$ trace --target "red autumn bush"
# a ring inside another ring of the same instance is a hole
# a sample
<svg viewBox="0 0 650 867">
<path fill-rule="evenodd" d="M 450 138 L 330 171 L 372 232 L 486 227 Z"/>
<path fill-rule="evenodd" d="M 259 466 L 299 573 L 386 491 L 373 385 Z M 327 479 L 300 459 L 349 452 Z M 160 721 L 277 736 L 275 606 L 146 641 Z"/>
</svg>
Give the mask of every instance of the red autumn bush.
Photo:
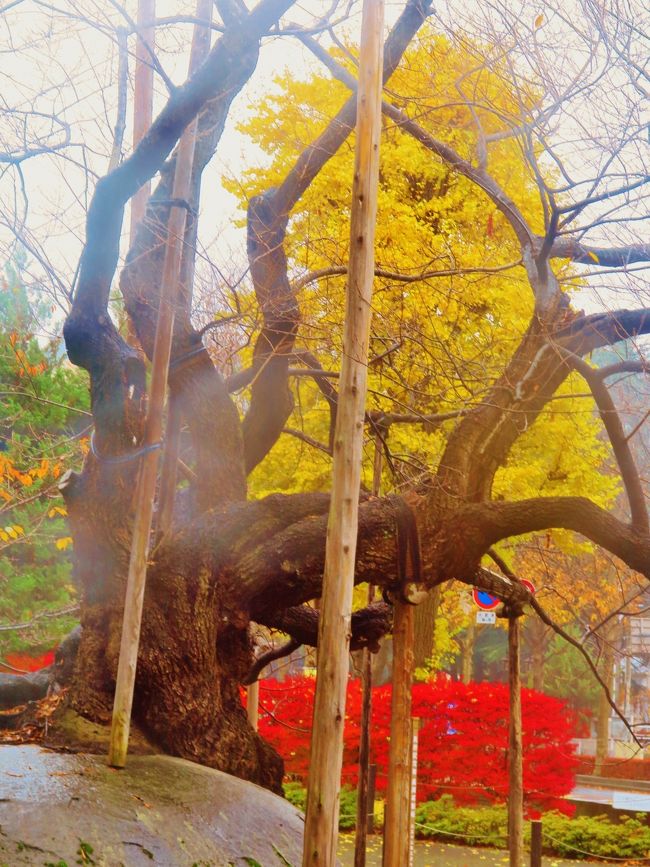
<svg viewBox="0 0 650 867">
<path fill-rule="evenodd" d="M 431 682 L 416 684 L 413 689 L 413 715 L 421 719 L 418 754 L 418 801 L 435 799 L 450 793 L 458 803 L 503 802 L 507 799 L 508 686 L 500 683 L 461 683 L 441 677 Z M 571 741 L 577 734 L 577 719 L 562 701 L 531 690 L 522 690 L 522 699 L 525 799 L 529 809 L 567 809 L 566 803 L 560 799 L 572 790 L 578 761 Z M 307 779 L 314 689 L 315 681 L 310 678 L 291 678 L 281 682 L 266 680 L 260 683 L 260 734 L 272 743 L 285 760 L 287 775 L 304 783 Z M 377 790 L 385 791 L 390 733 L 390 711 L 391 689 L 389 685 L 373 689 L 371 759 L 377 766 Z M 359 680 L 350 680 L 348 686 L 343 767 L 343 782 L 355 786 L 357 781 L 357 764 L 360 729 L 361 686 Z"/>
<path fill-rule="evenodd" d="M 27 672 L 36 671 L 53 663 L 54 659 L 54 651 L 52 650 L 41 654 L 35 655 L 19 652 L 7 654 L 5 658 L 8 665 L 3 665 L 0 661 L 0 672 L 16 673 L 16 670 Z"/>
</svg>

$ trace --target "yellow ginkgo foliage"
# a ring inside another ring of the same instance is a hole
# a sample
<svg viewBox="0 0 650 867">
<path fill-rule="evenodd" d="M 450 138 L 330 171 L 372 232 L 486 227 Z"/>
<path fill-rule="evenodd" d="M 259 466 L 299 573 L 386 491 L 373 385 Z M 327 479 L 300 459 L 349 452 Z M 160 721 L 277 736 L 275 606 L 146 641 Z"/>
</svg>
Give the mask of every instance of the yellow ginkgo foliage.
<svg viewBox="0 0 650 867">
<path fill-rule="evenodd" d="M 461 412 L 476 404 L 503 370 L 531 319 L 533 301 L 512 229 L 490 199 L 477 187 L 388 120 L 383 121 L 375 266 L 381 271 L 374 286 L 368 410 L 420 414 Z M 456 46 L 426 25 L 387 85 L 385 97 L 465 158 L 477 161 L 479 127 L 486 136 L 519 125 L 535 103 L 537 93 L 513 88 L 498 61 L 488 65 L 478 61 L 484 47 Z M 299 298 L 302 320 L 297 344 L 316 353 L 323 368 L 337 371 L 341 354 L 344 282 L 349 242 L 349 212 L 355 141 L 352 134 L 312 183 L 291 214 L 285 243 L 291 275 L 304 285 Z M 521 438 L 496 482 L 497 495 L 524 497 L 539 493 L 586 493 L 599 502 L 610 501 L 616 486 L 593 471 L 605 458 L 591 401 L 571 396 L 580 388 L 569 378 L 557 403 Z M 241 128 L 269 157 L 268 163 L 241 176 L 230 186 L 245 205 L 250 197 L 280 184 L 301 151 L 320 134 L 350 93 L 344 85 L 322 74 L 301 82 L 288 72 L 276 80 L 277 93 L 258 104 Z M 294 383 L 296 410 L 288 425 L 295 436 L 286 436 L 254 473 L 251 486 L 253 494 L 329 487 L 329 457 L 295 435 L 299 431 L 327 446 L 330 415 L 328 405 L 314 381 L 302 377 Z M 534 231 L 543 231 L 543 217 L 537 187 L 516 136 L 503 136 L 488 147 L 487 168 L 521 210 Z M 398 481 L 413 480 L 439 459 L 454 418 L 441 425 L 392 425 L 388 439 Z M 369 487 L 372 473 L 372 449 L 369 444 L 363 482 Z M 350 67 L 349 55 L 335 50 L 337 62 Z"/>
</svg>

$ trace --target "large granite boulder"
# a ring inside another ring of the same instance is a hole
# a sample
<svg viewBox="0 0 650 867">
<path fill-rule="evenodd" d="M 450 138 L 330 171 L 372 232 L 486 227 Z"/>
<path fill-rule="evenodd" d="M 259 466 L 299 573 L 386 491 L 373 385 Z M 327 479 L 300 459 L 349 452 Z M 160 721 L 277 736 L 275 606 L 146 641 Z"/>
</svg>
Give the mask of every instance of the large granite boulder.
<svg viewBox="0 0 650 867">
<path fill-rule="evenodd" d="M 220 867 L 224 865 L 260 865 L 264 867 L 283 867 L 301 864 L 303 816 L 287 802 L 266 790 L 210 768 L 180 759 L 159 755 L 129 757 L 126 769 L 119 771 L 108 767 L 104 756 L 58 753 L 33 745 L 0 745 L 0 867 L 35 865 L 42 867 L 73 867 L 78 864 L 106 867 Z"/>
</svg>

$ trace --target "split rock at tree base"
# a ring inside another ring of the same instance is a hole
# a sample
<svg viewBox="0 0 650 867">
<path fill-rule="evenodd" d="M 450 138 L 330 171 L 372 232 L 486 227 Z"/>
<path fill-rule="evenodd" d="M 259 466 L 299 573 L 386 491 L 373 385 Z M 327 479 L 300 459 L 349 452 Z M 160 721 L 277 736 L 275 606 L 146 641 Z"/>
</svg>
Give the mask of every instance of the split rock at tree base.
<svg viewBox="0 0 650 867">
<path fill-rule="evenodd" d="M 119 771 L 107 767 L 105 756 L 57 753 L 34 745 L 0 746 L 0 865 L 58 865 L 92 864 L 104 867 L 136 867 L 158 865 L 166 867 L 220 867 L 258 863 L 264 867 L 300 864 L 302 856 L 303 816 L 285 800 L 253 784 L 185 760 L 159 755 L 129 757 L 126 769 Z"/>
</svg>

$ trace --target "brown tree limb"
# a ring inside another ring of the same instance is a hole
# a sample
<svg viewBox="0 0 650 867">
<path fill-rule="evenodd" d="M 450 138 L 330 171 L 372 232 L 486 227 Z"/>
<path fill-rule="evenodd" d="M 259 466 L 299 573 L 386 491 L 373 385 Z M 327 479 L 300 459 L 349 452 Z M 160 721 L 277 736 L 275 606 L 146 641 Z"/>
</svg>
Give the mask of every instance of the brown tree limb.
<svg viewBox="0 0 650 867">
<path fill-rule="evenodd" d="M 520 590 L 494 573 L 482 569 L 480 562 L 485 553 L 499 540 L 551 528 L 565 528 L 579 533 L 617 556 L 633 569 L 650 579 L 650 535 L 640 533 L 583 497 L 555 497 L 506 502 L 457 503 L 444 513 L 431 514 L 429 497 L 420 497 L 413 503 L 419 529 L 423 584 L 429 588 L 447 580 L 456 579 L 475 586 L 483 587 L 501 598 L 519 598 Z M 261 537 L 233 563 L 234 582 L 233 590 L 242 605 L 248 608 L 252 619 L 264 623 L 279 610 L 319 596 L 324 558 L 326 516 L 322 513 L 307 516 L 285 526 L 271 536 Z M 369 581 L 383 587 L 393 584 L 398 578 L 398 551 L 394 508 L 390 500 L 370 497 L 360 504 L 355 582 Z"/>
<path fill-rule="evenodd" d="M 645 494 L 631 449 L 617 410 L 601 371 L 594 370 L 582 359 L 572 354 L 568 354 L 569 363 L 577 370 L 587 383 L 594 397 L 601 418 L 608 435 L 621 475 L 626 492 L 630 509 L 632 526 L 641 533 L 647 534 L 650 530 Z"/>
<path fill-rule="evenodd" d="M 578 263 L 608 267 L 617 267 L 623 268 L 630 264 L 637 262 L 650 262 L 650 244 L 640 244 L 623 246 L 618 248 L 606 248 L 583 244 L 574 238 L 568 237 L 554 239 L 549 252 L 550 258 L 568 259 Z"/>
<path fill-rule="evenodd" d="M 367 647 L 373 652 L 378 651 L 380 639 L 392 629 L 392 606 L 384 602 L 374 602 L 369 605 L 352 613 L 350 650 L 356 650 Z M 276 612 L 260 621 L 256 620 L 266 626 L 286 633 L 299 644 L 317 647 L 319 611 L 309 606 L 303 605 L 290 607 Z"/>
<path fill-rule="evenodd" d="M 245 685 L 249 685 L 258 680 L 259 676 L 264 669 L 275 660 L 285 657 L 289 655 L 301 646 L 301 642 L 291 637 L 290 640 L 261 654 L 255 660 L 248 674 L 242 682 Z"/>
<path fill-rule="evenodd" d="M 332 452 L 331 448 L 313 437 L 310 436 L 303 431 L 289 427 L 284 427 L 282 432 L 300 440 L 310 446 L 330 456 L 331 456 Z"/>
<path fill-rule="evenodd" d="M 562 528 L 575 531 L 618 557 L 630 567 L 650 580 L 650 534 L 637 531 L 585 497 L 543 497 L 511 502 L 495 502 L 467 505 L 462 510 L 466 520 L 473 521 L 488 543 L 485 550 L 498 541 L 510 537 L 553 528 Z"/>
<path fill-rule="evenodd" d="M 641 335 L 650 333 L 650 308 L 622 309 L 609 312 L 578 316 L 568 325 L 563 325 L 552 334 L 553 341 L 579 355 L 584 355 L 598 348 Z"/>
<path fill-rule="evenodd" d="M 606 379 L 613 376 L 625 373 L 650 373 L 650 361 L 644 358 L 631 359 L 614 363 L 601 368 L 593 369 L 593 372 L 598 375 L 601 379 Z"/>
</svg>

